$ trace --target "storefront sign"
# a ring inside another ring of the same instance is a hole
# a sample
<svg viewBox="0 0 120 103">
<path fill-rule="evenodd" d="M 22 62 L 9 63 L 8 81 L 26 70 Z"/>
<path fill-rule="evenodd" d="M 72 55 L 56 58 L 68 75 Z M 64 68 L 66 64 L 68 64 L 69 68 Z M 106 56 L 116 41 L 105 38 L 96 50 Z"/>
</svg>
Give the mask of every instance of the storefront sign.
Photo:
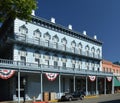
<svg viewBox="0 0 120 103">
<path fill-rule="evenodd" d="M 97 76 L 89 76 L 90 81 L 93 81 L 91 82 L 95 81 L 96 77 Z"/>
<path fill-rule="evenodd" d="M 58 74 L 56 73 L 46 73 L 46 78 L 47 76 L 48 80 L 52 81 L 55 80 Z"/>
<path fill-rule="evenodd" d="M 107 77 L 107 81 L 110 82 L 112 81 L 112 77 Z"/>
<path fill-rule="evenodd" d="M 0 78 L 4 79 L 8 79 L 12 77 L 15 72 L 14 70 L 2 69 L 0 69 Z"/>
</svg>

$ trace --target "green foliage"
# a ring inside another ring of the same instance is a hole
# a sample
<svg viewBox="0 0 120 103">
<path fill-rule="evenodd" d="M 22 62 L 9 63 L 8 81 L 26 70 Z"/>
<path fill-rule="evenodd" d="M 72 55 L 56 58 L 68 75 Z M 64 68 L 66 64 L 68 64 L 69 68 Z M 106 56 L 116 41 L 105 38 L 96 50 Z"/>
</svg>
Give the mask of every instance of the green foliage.
<svg viewBox="0 0 120 103">
<path fill-rule="evenodd" d="M 0 21 L 4 22 L 6 20 L 9 18 L 15 19 L 17 17 L 21 19 L 23 19 L 30 20 L 31 16 L 32 10 L 35 10 L 37 5 L 37 4 L 36 0 L 0 0 Z"/>
</svg>

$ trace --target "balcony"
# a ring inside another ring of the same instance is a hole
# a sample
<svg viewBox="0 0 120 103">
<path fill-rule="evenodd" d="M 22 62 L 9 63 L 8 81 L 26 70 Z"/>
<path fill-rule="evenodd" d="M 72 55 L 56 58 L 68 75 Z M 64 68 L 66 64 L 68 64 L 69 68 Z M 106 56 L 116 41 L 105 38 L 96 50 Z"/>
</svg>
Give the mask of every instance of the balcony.
<svg viewBox="0 0 120 103">
<path fill-rule="evenodd" d="M 74 51 L 73 48 L 70 48 L 64 45 L 58 44 L 60 43 L 55 43 L 50 41 L 46 41 L 41 39 L 37 40 L 39 39 L 36 40 L 35 38 L 30 38 L 18 35 L 15 35 L 15 40 L 12 39 L 12 41 L 13 41 L 26 44 L 31 45 L 36 47 L 37 46 L 48 49 L 56 51 L 55 50 L 58 52 L 59 50 L 59 52 L 68 53 L 74 55 L 86 57 L 88 58 L 89 56 L 89 58 L 101 60 L 103 58 L 99 55 L 96 55 L 95 53 L 94 56 L 91 52 L 87 53 L 85 51 L 77 49 L 78 48 L 74 48 Z"/>
<path fill-rule="evenodd" d="M 71 68 L 59 66 L 55 66 L 42 64 L 32 63 L 17 61 L 2 59 L 0 59 L 0 69 L 10 69 L 18 71 L 18 70 L 22 71 L 35 72 L 39 72 L 37 73 L 42 72 L 50 72 L 57 73 L 66 74 L 70 74 L 74 75 L 72 74 L 79 75 L 93 75 L 98 76 L 96 75 L 101 76 L 113 76 L 113 73 L 104 72 L 100 71 L 95 71 L 83 69 L 75 68 Z"/>
</svg>

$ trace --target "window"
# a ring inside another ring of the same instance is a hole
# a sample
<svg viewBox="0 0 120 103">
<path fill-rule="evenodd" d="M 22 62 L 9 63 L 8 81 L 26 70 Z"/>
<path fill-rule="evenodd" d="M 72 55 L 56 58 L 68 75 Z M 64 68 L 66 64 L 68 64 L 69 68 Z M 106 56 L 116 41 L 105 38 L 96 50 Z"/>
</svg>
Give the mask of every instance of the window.
<svg viewBox="0 0 120 103">
<path fill-rule="evenodd" d="M 19 30 L 20 34 L 19 39 L 23 41 L 26 41 L 26 35 L 28 32 L 28 30 L 25 25 L 23 25 L 19 27 Z"/>
<path fill-rule="evenodd" d="M 54 61 L 54 67 L 58 67 L 58 62 L 56 61 Z"/>
<path fill-rule="evenodd" d="M 71 50 L 74 54 L 75 52 L 76 43 L 74 39 L 71 43 Z"/>
<path fill-rule="evenodd" d="M 26 65 L 26 57 L 22 56 L 21 57 L 21 65 Z"/>
<path fill-rule="evenodd" d="M 86 54 L 86 56 L 89 56 L 89 48 L 88 44 L 85 48 Z"/>
<path fill-rule="evenodd" d="M 49 67 L 49 60 L 45 60 L 45 66 L 48 67 Z"/>
<path fill-rule="evenodd" d="M 75 68 L 75 64 L 72 64 L 72 68 Z"/>
<path fill-rule="evenodd" d="M 33 34 L 34 36 L 34 42 L 35 44 L 39 44 L 40 42 L 41 33 L 38 28 L 37 30 L 35 30 Z"/>
<path fill-rule="evenodd" d="M 61 40 L 62 44 L 62 50 L 66 50 L 66 47 L 67 41 L 65 37 Z"/>
<path fill-rule="evenodd" d="M 47 46 L 48 48 L 49 44 L 49 40 L 45 40 L 45 46 Z"/>
<path fill-rule="evenodd" d="M 78 47 L 79 54 L 82 54 L 82 44 L 80 43 L 79 42 Z"/>
<path fill-rule="evenodd" d="M 38 65 L 39 67 L 40 65 L 40 59 L 36 58 L 35 57 L 35 61 Z"/>
<path fill-rule="evenodd" d="M 100 49 L 97 49 L 97 55 L 99 59 L 100 57 Z"/>
<path fill-rule="evenodd" d="M 64 70 L 66 67 L 66 63 L 63 63 L 62 66 Z"/>
<path fill-rule="evenodd" d="M 93 46 L 91 50 L 92 54 L 92 57 L 95 57 L 95 48 Z"/>
<path fill-rule="evenodd" d="M 55 35 L 55 37 L 54 35 L 52 39 L 53 41 L 53 48 L 58 48 L 58 45 L 59 39 L 57 35 Z"/>
</svg>

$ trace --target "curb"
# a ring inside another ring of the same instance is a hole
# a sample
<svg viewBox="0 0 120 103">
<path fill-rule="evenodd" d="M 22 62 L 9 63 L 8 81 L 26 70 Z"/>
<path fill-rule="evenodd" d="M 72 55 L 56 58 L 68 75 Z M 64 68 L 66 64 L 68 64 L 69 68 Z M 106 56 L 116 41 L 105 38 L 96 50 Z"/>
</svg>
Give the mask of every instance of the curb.
<svg viewBox="0 0 120 103">
<path fill-rule="evenodd" d="M 96 98 L 100 96 L 97 95 L 93 95 L 95 96 L 86 96 L 83 98 Z"/>
</svg>

